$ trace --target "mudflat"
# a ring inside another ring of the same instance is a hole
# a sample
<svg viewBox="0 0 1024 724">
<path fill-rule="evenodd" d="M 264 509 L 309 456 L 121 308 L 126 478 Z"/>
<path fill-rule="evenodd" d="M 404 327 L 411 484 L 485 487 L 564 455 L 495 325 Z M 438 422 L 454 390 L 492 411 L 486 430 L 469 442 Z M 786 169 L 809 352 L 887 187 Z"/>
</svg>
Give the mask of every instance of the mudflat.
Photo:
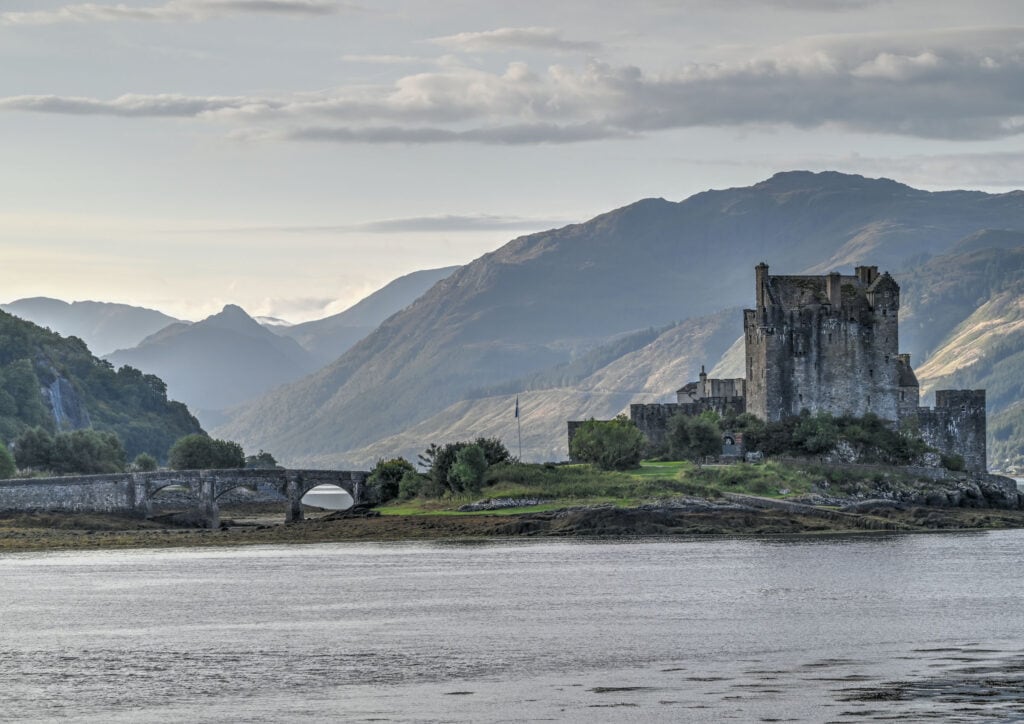
<svg viewBox="0 0 1024 724">
<path fill-rule="evenodd" d="M 286 526 L 279 506 L 249 506 L 221 511 L 222 529 L 212 530 L 174 526 L 163 522 L 111 515 L 52 513 L 0 513 L 0 551 L 75 550 L 118 548 L 217 546 L 358 541 L 440 540 L 534 537 L 636 537 L 786 535 L 866 532 L 870 530 L 913 532 L 948 530 L 979 530 L 1024 527 L 1024 511 L 981 508 L 883 507 L 855 518 L 836 519 L 775 510 L 725 510 L 695 511 L 669 507 L 644 506 L 639 508 L 589 506 L 501 515 L 480 513 L 433 515 L 426 514 L 347 517 L 309 509 L 307 520 Z"/>
</svg>

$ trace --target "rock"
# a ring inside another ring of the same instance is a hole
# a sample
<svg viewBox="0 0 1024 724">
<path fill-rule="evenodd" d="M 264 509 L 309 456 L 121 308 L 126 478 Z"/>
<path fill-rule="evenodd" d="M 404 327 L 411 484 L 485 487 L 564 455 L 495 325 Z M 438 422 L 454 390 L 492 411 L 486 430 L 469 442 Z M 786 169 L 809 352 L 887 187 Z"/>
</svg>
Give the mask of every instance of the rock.
<svg viewBox="0 0 1024 724">
<path fill-rule="evenodd" d="M 924 504 L 931 507 L 947 507 L 949 504 L 949 499 L 945 492 L 941 491 L 933 491 L 925 494 Z"/>
</svg>

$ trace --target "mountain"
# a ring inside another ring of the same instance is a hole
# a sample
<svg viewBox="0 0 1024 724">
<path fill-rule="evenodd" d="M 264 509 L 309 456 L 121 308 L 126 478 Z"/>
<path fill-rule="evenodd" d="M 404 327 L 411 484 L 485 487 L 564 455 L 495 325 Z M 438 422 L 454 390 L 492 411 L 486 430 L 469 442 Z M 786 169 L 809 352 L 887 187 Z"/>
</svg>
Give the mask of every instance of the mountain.
<svg viewBox="0 0 1024 724">
<path fill-rule="evenodd" d="M 168 402 L 165 384 L 158 378 L 128 367 L 115 371 L 108 363 L 94 357 L 81 339 L 65 337 L 9 314 L 0 311 L 0 444 L 7 444 L 28 427 L 41 426 L 52 432 L 90 427 L 119 434 L 130 460 L 143 451 L 165 461 L 169 447 L 180 437 L 202 431 L 198 422 L 181 402 Z"/>
<path fill-rule="evenodd" d="M 207 427 L 221 420 L 222 410 L 252 399 L 279 385 L 296 379 L 315 368 L 311 356 L 293 340 L 276 335 L 262 326 L 237 305 L 226 305 L 221 312 L 194 324 L 180 323 L 173 324 L 146 338 L 135 347 L 111 353 L 105 358 L 116 365 L 128 365 L 159 376 L 166 381 L 169 395 L 188 404 Z"/>
<path fill-rule="evenodd" d="M 903 293 L 910 293 L 909 328 L 918 334 L 910 339 L 923 343 L 927 355 L 916 371 L 922 386 L 923 400 L 937 389 L 950 388 L 986 389 L 989 418 L 989 466 L 1003 470 L 1024 468 L 1024 234 L 1019 245 L 980 249 L 973 239 L 954 248 L 967 252 L 935 258 L 921 267 Z M 1000 233 L 993 239 L 1007 241 L 1012 238 Z"/>
<path fill-rule="evenodd" d="M 277 333 L 293 339 L 309 352 L 317 367 L 321 367 L 333 361 L 376 328 L 384 320 L 409 305 L 439 281 L 451 275 L 459 267 L 450 267 L 418 271 L 398 278 L 341 313 L 318 320 L 289 326 L 277 324 L 266 325 Z"/>
<path fill-rule="evenodd" d="M 61 300 L 43 297 L 36 297 L 17 300 L 0 306 L 2 310 L 43 327 L 47 327 L 64 336 L 74 336 L 82 339 L 94 353 L 101 356 L 118 349 L 134 346 L 147 336 L 179 320 L 154 310 L 122 304 L 91 301 L 79 301 L 68 303 Z"/>
<path fill-rule="evenodd" d="M 574 362 L 503 385 L 508 391 L 491 390 L 492 394 L 459 401 L 413 427 L 346 454 L 345 463 L 359 467 L 370 466 L 381 457 L 400 455 L 412 460 L 427 447 L 424 441 L 472 439 L 481 436 L 501 438 L 514 454 L 518 454 L 518 432 L 514 415 L 515 398 L 519 396 L 523 459 L 554 461 L 567 459 L 566 420 L 608 419 L 622 412 L 628 414 L 631 402 L 676 402 L 675 390 L 696 377 L 702 364 L 720 358 L 742 325 L 741 309 L 733 308 L 707 317 L 686 321 L 659 331 L 646 330 L 590 352 Z M 310 462 L 330 467 L 342 461 L 337 455 L 326 453 Z M 587 366 L 585 360 L 606 360 L 581 378 L 573 374 L 575 369 Z M 629 341 L 646 337 L 647 341 L 630 349 Z"/>
<path fill-rule="evenodd" d="M 947 251 L 966 237 L 988 228 L 1024 231 L 1024 192 L 993 194 L 969 191 L 925 192 L 889 180 L 830 173 L 789 172 L 745 188 L 700 193 L 679 203 L 649 198 L 582 223 L 519 238 L 457 270 L 403 310 L 394 315 L 329 366 L 246 407 L 216 431 L 251 447 L 262 447 L 294 465 L 329 456 L 340 461 L 386 437 L 404 432 L 484 390 L 564 364 L 625 334 L 714 313 L 728 306 L 750 306 L 754 264 L 769 260 L 774 272 L 807 273 L 864 263 L 894 270 L 911 268 Z"/>
</svg>

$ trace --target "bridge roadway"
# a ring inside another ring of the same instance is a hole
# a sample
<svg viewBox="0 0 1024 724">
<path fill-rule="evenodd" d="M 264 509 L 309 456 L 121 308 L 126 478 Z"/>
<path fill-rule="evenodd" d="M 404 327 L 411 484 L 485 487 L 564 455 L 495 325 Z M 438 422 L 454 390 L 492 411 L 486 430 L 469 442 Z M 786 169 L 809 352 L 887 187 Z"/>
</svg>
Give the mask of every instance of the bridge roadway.
<svg viewBox="0 0 1024 724">
<path fill-rule="evenodd" d="M 6 480 L 0 480 L 0 511 L 53 511 L 119 513 L 147 517 L 152 515 L 154 498 L 159 492 L 171 486 L 177 486 L 181 489 L 176 497 L 184 497 L 184 503 L 200 516 L 208 528 L 214 529 L 220 526 L 218 499 L 237 488 L 276 493 L 287 500 L 286 523 L 303 520 L 301 499 L 310 490 L 319 485 L 333 485 L 345 490 L 357 505 L 365 500 L 365 483 L 368 473 L 363 471 L 257 469 L 230 469 L 225 470 L 193 470 Z"/>
</svg>

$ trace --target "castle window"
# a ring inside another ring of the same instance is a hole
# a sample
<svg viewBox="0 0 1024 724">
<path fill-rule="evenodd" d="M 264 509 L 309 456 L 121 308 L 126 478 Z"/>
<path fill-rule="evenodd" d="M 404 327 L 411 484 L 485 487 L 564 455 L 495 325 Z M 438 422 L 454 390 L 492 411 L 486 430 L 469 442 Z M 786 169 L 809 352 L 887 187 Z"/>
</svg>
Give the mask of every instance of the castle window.
<svg viewBox="0 0 1024 724">
<path fill-rule="evenodd" d="M 869 369 L 869 377 L 872 378 L 873 378 L 873 369 Z"/>
<path fill-rule="evenodd" d="M 904 391 L 900 391 L 900 400 L 903 401 L 905 400 L 905 393 Z"/>
<path fill-rule="evenodd" d="M 828 335 L 828 340 L 827 340 L 830 344 L 832 341 L 832 335 L 830 332 Z"/>
</svg>

